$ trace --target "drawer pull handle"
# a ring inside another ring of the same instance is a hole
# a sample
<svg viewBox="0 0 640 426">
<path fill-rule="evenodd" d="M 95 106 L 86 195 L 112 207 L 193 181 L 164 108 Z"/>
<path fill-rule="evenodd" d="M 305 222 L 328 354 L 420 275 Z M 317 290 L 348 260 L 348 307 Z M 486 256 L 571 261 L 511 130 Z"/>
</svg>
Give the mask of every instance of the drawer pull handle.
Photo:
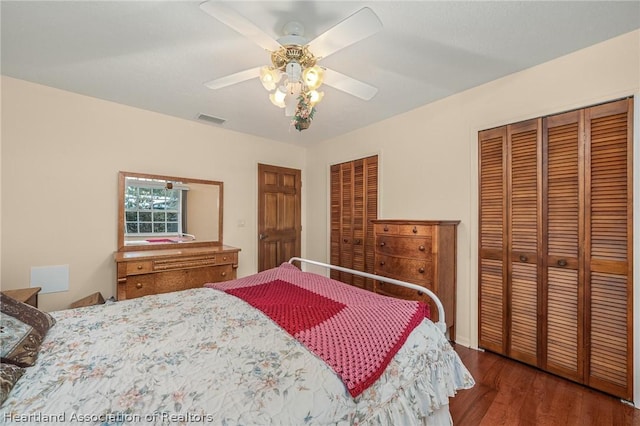
<svg viewBox="0 0 640 426">
<path fill-rule="evenodd" d="M 384 229 L 383 229 L 386 233 L 389 229 L 388 226 L 385 225 Z"/>
<path fill-rule="evenodd" d="M 138 289 L 142 289 L 143 288 L 143 284 L 139 282 L 136 284 L 136 288 Z"/>
<path fill-rule="evenodd" d="M 425 268 L 424 267 L 420 267 L 418 271 L 420 272 L 418 273 L 423 273 L 425 272 Z"/>
<path fill-rule="evenodd" d="M 567 261 L 565 259 L 561 259 L 557 261 L 557 265 L 563 267 L 567 265 Z"/>
<path fill-rule="evenodd" d="M 226 277 L 227 273 L 225 272 L 227 271 L 221 273 L 222 278 L 223 277 Z"/>
<path fill-rule="evenodd" d="M 380 264 L 380 266 L 384 266 L 385 265 L 385 261 L 381 261 Z"/>
<path fill-rule="evenodd" d="M 138 265 L 137 268 L 138 270 L 142 270 L 143 268 L 143 266 L 142 265 Z"/>
<path fill-rule="evenodd" d="M 519 258 L 521 262 L 527 262 L 528 258 L 526 257 L 528 256 L 522 255 L 521 254 Z"/>
<path fill-rule="evenodd" d="M 418 231 L 416 226 L 414 226 L 412 230 L 412 231 L 415 235 Z"/>
<path fill-rule="evenodd" d="M 379 244 L 381 246 L 379 247 L 384 247 L 386 244 L 384 241 Z"/>
<path fill-rule="evenodd" d="M 424 245 L 420 245 L 419 247 L 419 251 L 425 251 L 425 247 Z"/>
<path fill-rule="evenodd" d="M 225 256 L 223 256 L 223 261 L 226 261 L 227 259 L 227 257 Z"/>
<path fill-rule="evenodd" d="M 424 295 L 423 294 L 423 292 L 419 291 L 417 291 L 417 295 L 420 296 Z"/>
</svg>

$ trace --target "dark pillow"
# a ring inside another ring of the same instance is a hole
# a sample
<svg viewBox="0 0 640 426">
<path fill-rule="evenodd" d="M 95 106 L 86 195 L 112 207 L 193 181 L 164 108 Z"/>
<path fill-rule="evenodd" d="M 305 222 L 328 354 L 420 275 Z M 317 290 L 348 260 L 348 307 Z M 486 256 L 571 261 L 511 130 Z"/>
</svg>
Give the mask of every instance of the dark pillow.
<svg viewBox="0 0 640 426">
<path fill-rule="evenodd" d="M 1 300 L 0 336 L 0 353 L 1 361 L 14 364 L 21 367 L 28 367 L 34 365 L 41 344 L 47 332 L 55 323 L 55 319 L 50 315 L 31 306 L 0 293 Z"/>
<path fill-rule="evenodd" d="M 24 369 L 13 364 L 1 363 L 0 366 L 0 406 L 6 400 L 11 390 L 15 384 L 25 371 Z"/>
</svg>

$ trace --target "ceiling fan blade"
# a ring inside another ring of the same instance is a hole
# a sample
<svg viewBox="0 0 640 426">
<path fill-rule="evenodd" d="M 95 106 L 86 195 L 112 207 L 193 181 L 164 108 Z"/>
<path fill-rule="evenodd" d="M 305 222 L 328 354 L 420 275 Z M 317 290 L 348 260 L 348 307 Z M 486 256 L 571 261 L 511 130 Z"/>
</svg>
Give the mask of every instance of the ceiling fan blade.
<svg viewBox="0 0 640 426">
<path fill-rule="evenodd" d="M 309 50 L 318 58 L 324 58 L 334 53 L 339 50 L 370 36 L 376 33 L 382 29 L 382 23 L 376 14 L 370 8 L 366 7 L 356 12 L 317 37 L 309 43 Z"/>
<path fill-rule="evenodd" d="M 209 81 L 204 83 L 204 85 L 211 89 L 219 89 L 225 87 L 248 80 L 254 78 L 259 77 L 261 66 L 252 68 Z"/>
<path fill-rule="evenodd" d="M 281 46 L 277 41 L 244 17 L 232 9 L 223 5 L 216 1 L 210 0 L 200 4 L 201 9 L 216 19 L 248 38 L 261 47 L 269 51 L 277 51 Z"/>
<path fill-rule="evenodd" d="M 368 84 L 330 69 L 325 69 L 324 78 L 324 84 L 332 87 L 367 101 L 373 98 L 376 94 L 378 90 L 377 88 Z"/>
</svg>

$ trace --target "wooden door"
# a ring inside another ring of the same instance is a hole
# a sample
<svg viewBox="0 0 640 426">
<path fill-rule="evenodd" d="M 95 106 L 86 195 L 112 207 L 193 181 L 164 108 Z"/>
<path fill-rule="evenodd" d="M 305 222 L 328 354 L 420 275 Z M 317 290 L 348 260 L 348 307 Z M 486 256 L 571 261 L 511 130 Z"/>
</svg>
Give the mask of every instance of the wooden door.
<svg viewBox="0 0 640 426">
<path fill-rule="evenodd" d="M 586 359 L 585 383 L 628 400 L 632 399 L 633 368 L 632 333 L 633 310 L 632 301 L 632 225 L 633 221 L 632 176 L 632 127 L 633 107 L 632 98 L 619 101 L 589 108 L 585 112 L 585 132 L 587 136 L 585 158 L 589 171 L 585 176 L 586 203 L 585 216 L 585 295 L 586 299 L 585 312 L 587 320 L 585 340 L 589 355 Z"/>
<path fill-rule="evenodd" d="M 513 358 L 537 366 L 540 353 L 538 321 L 541 308 L 539 297 L 541 290 L 539 275 L 541 241 L 542 219 L 541 215 L 542 203 L 540 171 L 541 167 L 542 136 L 542 124 L 539 118 L 507 126 L 507 195 L 506 200 L 508 208 L 508 268 L 507 273 L 509 283 L 507 295 L 508 313 L 508 355 Z"/>
<path fill-rule="evenodd" d="M 507 264 L 505 260 L 507 256 L 507 206 L 505 202 L 505 196 L 507 188 L 506 171 L 506 126 L 479 132 L 479 167 L 480 171 L 479 182 L 479 278 L 479 346 L 501 354 L 507 354 L 507 308 L 506 304 L 507 286 Z"/>
<path fill-rule="evenodd" d="M 331 202 L 330 213 L 331 233 L 330 262 L 335 265 L 346 267 L 361 271 L 373 273 L 374 246 L 373 235 L 373 220 L 377 219 L 378 166 L 377 155 L 331 166 L 330 174 Z M 373 290 L 372 280 L 336 271 L 331 271 L 332 278 L 363 288 Z"/>
<path fill-rule="evenodd" d="M 571 379 L 581 381 L 583 374 L 584 346 L 584 301 L 582 268 L 584 264 L 583 246 L 579 243 L 584 240 L 583 222 L 584 202 L 584 187 L 583 170 L 584 144 L 582 122 L 583 111 L 579 110 L 548 117 L 543 120 L 543 142 L 545 198 L 545 235 L 543 284 L 545 289 L 543 297 L 544 313 L 543 345 L 545 346 L 545 359 L 541 360 L 545 369 Z"/>
<path fill-rule="evenodd" d="M 258 255 L 258 272 L 278 266 L 292 257 L 301 255 L 301 170 L 262 164 L 258 164 Z"/>
</svg>

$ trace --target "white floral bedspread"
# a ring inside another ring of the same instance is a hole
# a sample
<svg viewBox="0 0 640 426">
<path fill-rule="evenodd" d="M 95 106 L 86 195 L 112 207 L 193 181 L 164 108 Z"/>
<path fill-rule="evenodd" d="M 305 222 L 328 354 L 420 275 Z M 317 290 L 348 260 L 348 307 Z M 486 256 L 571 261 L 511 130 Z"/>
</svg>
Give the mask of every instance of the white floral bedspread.
<svg viewBox="0 0 640 426">
<path fill-rule="evenodd" d="M 441 332 L 427 319 L 415 329 L 380 379 L 357 398 L 352 398 L 339 378 L 321 361 L 264 315 L 235 297 L 216 290 L 203 288 L 140 298 L 98 306 L 54 312 L 57 323 L 47 335 L 35 366 L 28 368 L 0 409 L 0 423 L 31 424 L 41 423 L 74 424 L 211 424 L 234 425 L 415 424 L 439 409 L 447 409 L 448 399 L 459 389 L 473 387 L 473 379 Z"/>
</svg>

